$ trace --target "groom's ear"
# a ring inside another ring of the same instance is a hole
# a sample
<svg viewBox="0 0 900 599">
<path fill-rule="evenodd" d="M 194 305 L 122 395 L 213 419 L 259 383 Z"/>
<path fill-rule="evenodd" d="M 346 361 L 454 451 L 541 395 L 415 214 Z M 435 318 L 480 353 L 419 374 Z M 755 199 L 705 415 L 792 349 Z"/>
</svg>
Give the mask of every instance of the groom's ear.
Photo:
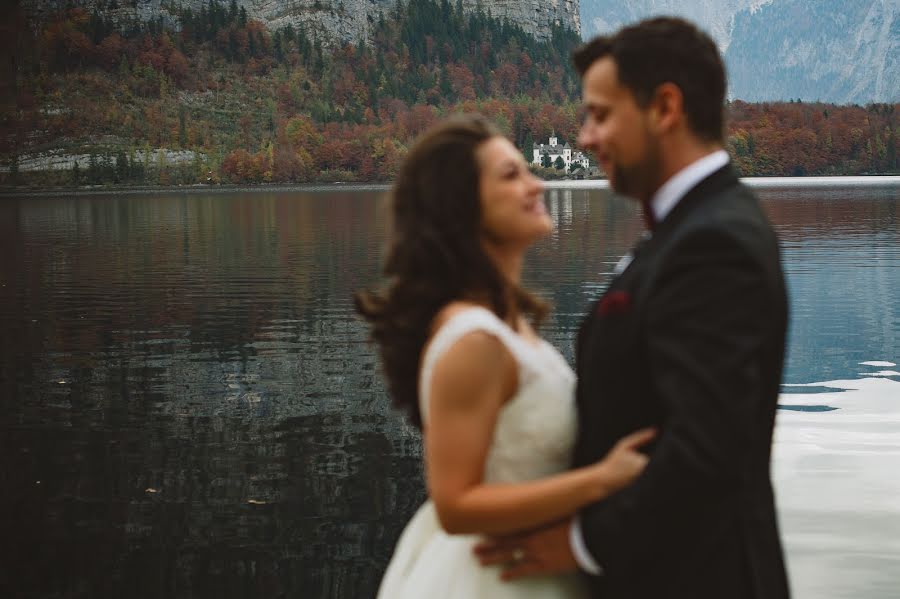
<svg viewBox="0 0 900 599">
<path fill-rule="evenodd" d="M 657 87 L 651 100 L 650 113 L 652 121 L 655 125 L 658 134 L 667 133 L 682 126 L 685 122 L 686 116 L 684 112 L 683 95 L 682 91 L 675 83 L 667 82 L 661 84 Z"/>
</svg>

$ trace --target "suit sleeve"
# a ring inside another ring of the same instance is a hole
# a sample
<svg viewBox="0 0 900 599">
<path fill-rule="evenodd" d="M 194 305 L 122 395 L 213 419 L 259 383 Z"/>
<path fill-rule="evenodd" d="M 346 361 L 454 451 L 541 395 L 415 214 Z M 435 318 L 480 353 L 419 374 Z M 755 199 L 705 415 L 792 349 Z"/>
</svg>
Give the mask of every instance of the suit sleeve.
<svg viewBox="0 0 900 599">
<path fill-rule="evenodd" d="M 646 470 L 630 487 L 583 510 L 580 516 L 587 548 L 607 574 L 628 575 L 648 560 L 669 559 L 679 551 L 679 544 L 706 533 L 735 502 L 744 466 L 750 458 L 756 417 L 764 399 L 760 350 L 770 334 L 773 299 L 760 261 L 738 239 L 720 231 L 700 231 L 690 234 L 668 253 L 648 294 L 645 325 L 647 374 L 666 414 L 661 433 Z"/>
</svg>

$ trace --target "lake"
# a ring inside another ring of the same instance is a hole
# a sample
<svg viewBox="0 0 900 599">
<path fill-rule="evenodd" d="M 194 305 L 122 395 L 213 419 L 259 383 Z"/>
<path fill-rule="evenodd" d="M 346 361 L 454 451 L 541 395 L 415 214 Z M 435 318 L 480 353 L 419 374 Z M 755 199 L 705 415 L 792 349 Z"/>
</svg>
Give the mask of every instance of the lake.
<svg viewBox="0 0 900 599">
<path fill-rule="evenodd" d="M 372 597 L 400 530 L 423 499 L 419 435 L 390 407 L 365 326 L 352 314 L 351 293 L 377 282 L 387 212 L 383 189 L 330 187 L 300 190 L 205 190 L 58 196 L 0 197 L 0 389 L 4 408 L 0 414 L 2 538 L 11 541 L 0 577 L 0 595 L 26 597 Z M 752 181 L 781 238 L 792 308 L 788 358 L 776 431 L 773 472 L 793 591 L 799 599 L 894 598 L 900 585 L 900 356 L 900 177 L 883 180 L 812 180 Z M 525 279 L 556 306 L 543 334 L 572 361 L 574 335 L 586 306 L 608 286 L 614 265 L 642 233 L 636 205 L 583 182 L 548 189 L 547 200 L 556 231 L 530 253 Z"/>
</svg>

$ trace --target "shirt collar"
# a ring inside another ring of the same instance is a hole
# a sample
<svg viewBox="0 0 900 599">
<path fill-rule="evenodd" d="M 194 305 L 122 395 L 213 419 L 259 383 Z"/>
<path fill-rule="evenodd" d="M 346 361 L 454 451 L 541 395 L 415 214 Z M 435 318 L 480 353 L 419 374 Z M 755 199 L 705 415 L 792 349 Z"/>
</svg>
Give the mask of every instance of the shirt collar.
<svg viewBox="0 0 900 599">
<path fill-rule="evenodd" d="M 651 200 L 651 205 L 656 223 L 662 222 L 684 195 L 704 179 L 723 167 L 729 162 L 729 155 L 724 149 L 720 149 L 692 163 L 678 172 L 662 185 L 653 196 Z"/>
</svg>

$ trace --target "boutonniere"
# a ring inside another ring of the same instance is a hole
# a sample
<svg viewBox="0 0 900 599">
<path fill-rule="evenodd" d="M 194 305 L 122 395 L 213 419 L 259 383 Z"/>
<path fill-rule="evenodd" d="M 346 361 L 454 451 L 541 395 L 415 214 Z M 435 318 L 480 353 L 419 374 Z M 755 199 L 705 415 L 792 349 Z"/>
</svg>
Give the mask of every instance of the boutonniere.
<svg viewBox="0 0 900 599">
<path fill-rule="evenodd" d="M 618 314 L 622 314 L 628 312 L 631 306 L 631 295 L 624 291 L 609 291 L 600 301 L 596 309 L 598 316 L 604 316 Z"/>
</svg>

